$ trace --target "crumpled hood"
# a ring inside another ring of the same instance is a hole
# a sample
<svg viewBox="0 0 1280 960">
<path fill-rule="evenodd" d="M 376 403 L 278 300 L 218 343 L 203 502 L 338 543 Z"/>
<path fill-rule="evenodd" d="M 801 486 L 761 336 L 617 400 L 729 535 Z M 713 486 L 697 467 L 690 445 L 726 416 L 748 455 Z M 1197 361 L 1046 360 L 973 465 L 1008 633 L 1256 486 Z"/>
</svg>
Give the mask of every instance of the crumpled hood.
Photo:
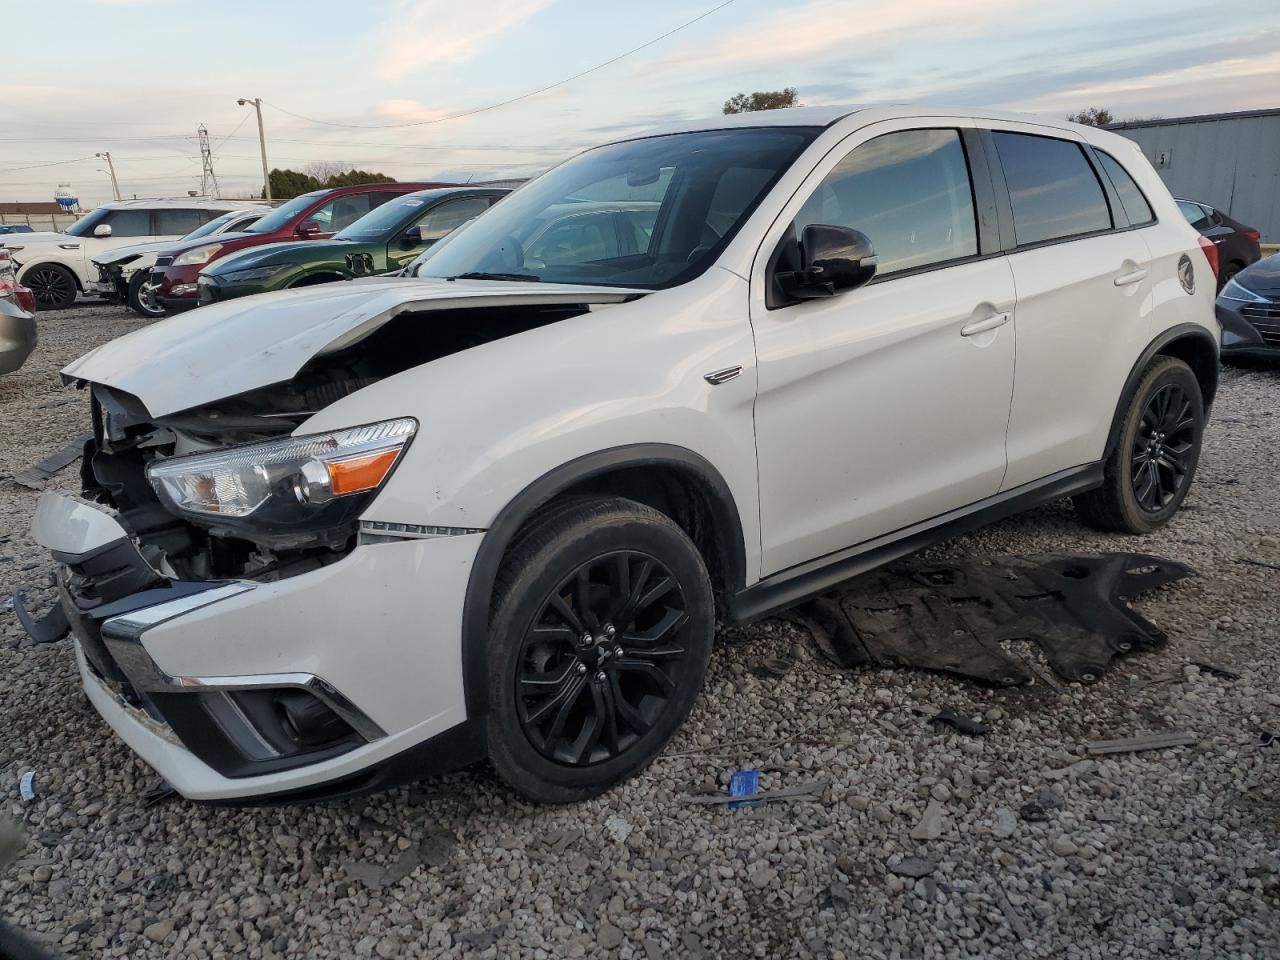
<svg viewBox="0 0 1280 960">
<path fill-rule="evenodd" d="M 1235 278 L 1236 282 L 1248 290 L 1263 296 L 1273 297 L 1280 294 L 1280 253 L 1258 261 L 1237 274 Z"/>
<path fill-rule="evenodd" d="M 116 263 L 149 254 L 156 254 L 172 245 L 173 241 L 151 241 L 112 249 L 92 257 L 92 261 L 96 263 L 109 264 Z"/>
<path fill-rule="evenodd" d="M 375 277 L 337 285 L 322 285 L 251 296 L 206 306 L 165 319 L 100 346 L 62 369 L 64 382 L 83 380 L 114 387 L 140 399 L 152 417 L 161 417 L 292 378 L 312 357 L 350 346 L 405 310 L 460 307 L 470 305 L 500 306 L 535 303 L 616 303 L 650 291 L 533 282 L 451 281 L 420 278 Z"/>
</svg>

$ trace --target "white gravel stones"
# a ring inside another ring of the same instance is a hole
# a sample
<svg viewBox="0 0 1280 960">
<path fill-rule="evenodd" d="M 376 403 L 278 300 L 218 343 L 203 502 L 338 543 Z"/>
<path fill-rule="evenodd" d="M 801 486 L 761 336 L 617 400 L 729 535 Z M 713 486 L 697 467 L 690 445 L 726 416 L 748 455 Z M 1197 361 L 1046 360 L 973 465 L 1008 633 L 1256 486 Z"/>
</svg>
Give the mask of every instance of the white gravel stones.
<svg viewBox="0 0 1280 960">
<path fill-rule="evenodd" d="M 1168 650 L 1121 659 L 1097 686 L 991 691 L 942 676 L 892 671 L 841 672 L 812 655 L 803 631 L 781 620 L 722 629 L 704 694 L 670 750 L 639 777 L 584 805 L 538 808 L 515 799 L 480 768 L 365 799 L 316 806 L 237 809 L 139 801 L 157 780 L 102 724 L 80 691 L 67 646 L 25 647 L 13 614 L 0 610 L 0 812 L 21 825 L 26 838 L 0 871 L 0 916 L 71 958 L 559 958 L 576 956 L 625 960 L 731 957 L 1047 960 L 1280 957 L 1280 868 L 1275 851 L 1280 809 L 1280 744 L 1258 747 L 1258 730 L 1280 731 L 1280 572 L 1241 560 L 1280 563 L 1275 449 L 1280 449 L 1280 371 L 1227 369 L 1188 508 L 1165 531 L 1140 539 L 1095 534 L 1078 527 L 1069 504 L 1054 505 L 935 549 L 935 557 L 1138 549 L 1191 564 L 1202 576 L 1134 604 L 1172 638 Z M 4 479 L 66 442 L 87 424 L 87 397 L 57 384 L 57 368 L 99 343 L 141 325 L 117 308 L 87 307 L 40 318 L 41 347 L 21 371 L 0 378 L 0 598 L 21 587 L 43 611 L 50 563 L 26 533 L 37 495 Z M 688 793 L 726 789 L 728 770 L 758 767 L 765 791 L 823 779 L 833 782 L 824 795 L 735 810 L 683 803 Z M 1198 746 L 1086 759 L 1084 743 L 1169 730 L 1194 732 Z M 981 741 L 934 729 L 914 710 L 926 703 L 992 724 Z M 942 831 L 929 839 L 912 837 L 934 806 Z M 20 803 L 19 777 L 38 770 L 36 799 Z M 1188 666 L 1194 660 L 1240 672 L 1234 683 Z M 934 867 L 914 878 L 892 872 L 913 857 Z M 767 657 L 792 663 L 783 676 L 755 671 Z M 1030 802 L 1044 815 L 1038 822 L 1016 816 Z M 53 481 L 73 488 L 75 467 Z"/>
</svg>

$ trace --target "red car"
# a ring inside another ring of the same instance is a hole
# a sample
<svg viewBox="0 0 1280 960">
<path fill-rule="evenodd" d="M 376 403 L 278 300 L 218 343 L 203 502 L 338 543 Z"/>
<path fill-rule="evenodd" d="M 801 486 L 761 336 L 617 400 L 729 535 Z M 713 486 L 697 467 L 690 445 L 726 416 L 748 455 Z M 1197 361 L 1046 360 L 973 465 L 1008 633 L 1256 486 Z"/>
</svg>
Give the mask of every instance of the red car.
<svg viewBox="0 0 1280 960">
<path fill-rule="evenodd" d="M 326 239 L 388 200 L 419 190 L 450 185 L 432 182 L 367 184 L 314 191 L 294 198 L 263 217 L 243 232 L 203 239 L 167 249 L 159 255 L 151 275 L 151 286 L 158 301 L 170 313 L 197 307 L 197 280 L 199 272 L 209 263 L 248 248 L 286 241 Z"/>
</svg>

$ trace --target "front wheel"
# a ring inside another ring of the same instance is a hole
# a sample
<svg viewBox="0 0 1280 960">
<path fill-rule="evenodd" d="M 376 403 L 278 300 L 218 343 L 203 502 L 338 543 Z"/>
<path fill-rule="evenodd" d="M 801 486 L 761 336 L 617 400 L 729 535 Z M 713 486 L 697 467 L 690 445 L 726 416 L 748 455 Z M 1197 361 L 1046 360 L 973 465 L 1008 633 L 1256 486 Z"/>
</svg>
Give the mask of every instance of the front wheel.
<svg viewBox="0 0 1280 960">
<path fill-rule="evenodd" d="M 150 271 L 136 271 L 130 280 L 127 293 L 127 304 L 136 313 L 147 318 L 154 319 L 165 316 L 165 309 L 156 296 L 155 287 L 150 281 Z"/>
<path fill-rule="evenodd" d="M 1145 370 L 1118 426 L 1119 434 L 1105 466 L 1103 486 L 1075 498 L 1076 509 L 1089 524 L 1103 530 L 1141 534 L 1163 527 L 1180 507 L 1190 489 L 1198 463 L 1205 416 L 1202 396 L 1198 381 L 1188 365 L 1177 358 L 1158 356 Z"/>
<path fill-rule="evenodd" d="M 76 280 L 71 271 L 64 266 L 54 263 L 45 263 L 34 266 L 25 273 L 21 281 L 32 290 L 33 296 L 39 308 L 45 310 L 66 309 L 76 302 L 78 288 Z"/>
<path fill-rule="evenodd" d="M 499 574 L 492 610 L 488 652 L 490 678 L 487 734 L 489 757 L 500 777 L 525 796 L 536 801 L 562 803 L 589 798 L 646 767 L 685 720 L 700 690 L 710 654 L 714 623 L 714 605 L 710 581 L 701 555 L 684 531 L 666 516 L 638 502 L 612 497 L 581 497 L 550 506 L 513 544 Z"/>
</svg>

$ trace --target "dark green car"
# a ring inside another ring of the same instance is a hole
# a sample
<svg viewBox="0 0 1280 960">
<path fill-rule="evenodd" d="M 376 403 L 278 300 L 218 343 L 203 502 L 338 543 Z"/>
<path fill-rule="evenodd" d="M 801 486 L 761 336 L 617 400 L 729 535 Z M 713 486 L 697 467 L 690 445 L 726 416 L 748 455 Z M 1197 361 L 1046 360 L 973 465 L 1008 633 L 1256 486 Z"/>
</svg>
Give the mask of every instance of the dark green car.
<svg viewBox="0 0 1280 960">
<path fill-rule="evenodd" d="M 402 268 L 455 228 L 484 212 L 510 191 L 502 188 L 452 187 L 417 191 L 385 202 L 328 239 L 268 244 L 218 260 L 198 275 L 198 298 L 201 305 L 253 294 L 392 272 Z"/>
</svg>

